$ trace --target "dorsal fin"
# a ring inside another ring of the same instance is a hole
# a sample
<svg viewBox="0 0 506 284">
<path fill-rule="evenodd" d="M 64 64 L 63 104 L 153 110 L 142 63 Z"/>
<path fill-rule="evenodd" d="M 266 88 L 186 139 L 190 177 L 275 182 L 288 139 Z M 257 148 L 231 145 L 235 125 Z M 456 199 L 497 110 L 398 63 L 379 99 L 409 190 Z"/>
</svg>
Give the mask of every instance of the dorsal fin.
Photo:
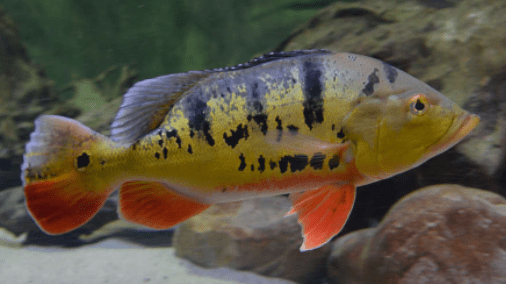
<svg viewBox="0 0 506 284">
<path fill-rule="evenodd" d="M 321 50 L 300 50 L 281 52 L 270 52 L 251 60 L 246 63 L 234 66 L 201 71 L 192 71 L 185 73 L 171 74 L 141 81 L 137 83 L 131 88 L 127 92 L 124 96 L 122 104 L 111 126 L 111 134 L 113 141 L 124 143 L 132 143 L 158 127 L 175 102 L 202 79 L 207 77 L 215 72 L 227 72 L 245 69 L 285 58 L 319 54 L 326 54 L 331 53 L 331 51 L 319 49 Z"/>
<path fill-rule="evenodd" d="M 200 81 L 200 80 L 209 76 L 212 73 L 208 71 L 191 71 L 186 73 L 171 74 L 137 82 L 134 86 L 130 88 L 124 96 L 122 104 L 111 126 L 111 137 L 115 142 L 132 143 L 144 135 L 157 128 L 173 105 L 184 93 Z"/>
<path fill-rule="evenodd" d="M 298 50 L 290 51 L 270 52 L 258 57 L 252 59 L 246 63 L 235 65 L 235 66 L 219 68 L 208 70 L 205 71 L 221 72 L 234 71 L 238 70 L 245 69 L 265 63 L 274 61 L 285 58 L 302 56 L 309 55 L 322 54 L 326 54 L 331 53 L 331 51 L 322 49 L 316 49 L 312 50 Z"/>
</svg>

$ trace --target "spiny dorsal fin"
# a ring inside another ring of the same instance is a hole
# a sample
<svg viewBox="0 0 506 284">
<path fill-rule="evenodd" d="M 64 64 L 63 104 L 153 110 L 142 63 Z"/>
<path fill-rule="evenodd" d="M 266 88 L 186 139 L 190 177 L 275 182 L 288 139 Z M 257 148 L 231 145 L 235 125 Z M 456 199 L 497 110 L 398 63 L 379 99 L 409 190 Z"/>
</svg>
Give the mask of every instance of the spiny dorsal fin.
<svg viewBox="0 0 506 284">
<path fill-rule="evenodd" d="M 144 135 L 157 128 L 176 101 L 188 90 L 196 84 L 202 79 L 207 77 L 212 73 L 207 71 L 192 71 L 185 73 L 171 74 L 141 81 L 136 83 L 124 96 L 122 104 L 111 126 L 111 137 L 115 142 L 132 143 Z"/>
<path fill-rule="evenodd" d="M 208 70 L 207 71 L 219 72 L 234 71 L 238 70 L 245 69 L 265 63 L 274 61 L 285 58 L 302 56 L 309 55 L 322 54 L 326 54 L 331 53 L 331 51 L 322 49 L 315 49 L 313 50 L 300 50 L 288 51 L 274 52 L 270 52 L 258 57 L 252 59 L 246 63 L 235 65 L 235 66 L 219 68 Z"/>
<path fill-rule="evenodd" d="M 214 72 L 225 72 L 245 69 L 281 59 L 285 58 L 319 54 L 326 54 L 332 52 L 327 50 L 294 50 L 296 51 L 276 52 L 270 52 L 251 60 L 246 63 L 234 66 L 201 71 L 192 71 L 185 73 L 171 74 L 141 81 L 135 84 L 124 96 L 122 104 L 111 126 L 111 135 L 113 140 L 117 142 L 128 143 L 132 143 L 158 127 L 168 112 L 177 100 L 187 91 L 202 79 L 207 77 Z"/>
</svg>

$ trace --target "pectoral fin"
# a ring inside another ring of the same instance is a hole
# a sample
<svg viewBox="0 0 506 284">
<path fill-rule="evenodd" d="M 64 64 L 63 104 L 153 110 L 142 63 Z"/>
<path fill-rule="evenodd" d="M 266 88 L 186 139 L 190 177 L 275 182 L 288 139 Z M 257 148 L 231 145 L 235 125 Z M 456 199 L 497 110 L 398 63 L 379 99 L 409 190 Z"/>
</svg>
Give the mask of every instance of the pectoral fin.
<svg viewBox="0 0 506 284">
<path fill-rule="evenodd" d="M 298 221 L 302 227 L 304 241 L 301 247 L 301 251 L 309 250 L 317 248 L 328 242 L 331 238 L 339 233 L 344 226 L 351 212 L 355 198 L 355 186 L 348 184 L 346 185 L 327 185 L 316 190 L 307 191 L 290 195 L 293 205 L 291 211 L 287 215 L 298 213 Z"/>
<path fill-rule="evenodd" d="M 193 216 L 198 214 L 209 207 L 209 204 L 203 204 L 178 194 L 171 189 L 160 183 L 156 182 L 132 181 L 124 183 L 121 187 L 119 197 L 119 215 L 124 219 L 128 221 L 155 229 L 166 229 L 184 221 Z"/>
</svg>

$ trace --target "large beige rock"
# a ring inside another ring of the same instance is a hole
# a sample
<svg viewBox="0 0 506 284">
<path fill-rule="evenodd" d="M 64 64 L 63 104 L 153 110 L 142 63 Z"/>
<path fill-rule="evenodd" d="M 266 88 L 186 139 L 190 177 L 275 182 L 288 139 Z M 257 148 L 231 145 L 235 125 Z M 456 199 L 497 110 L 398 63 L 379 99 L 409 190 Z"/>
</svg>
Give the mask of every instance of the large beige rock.
<svg viewBox="0 0 506 284">
<path fill-rule="evenodd" d="M 308 283 L 316 278 L 321 277 L 326 257 L 329 251 L 329 245 L 308 252 L 300 252 L 300 247 L 302 243 L 301 230 L 295 216 L 283 217 L 290 207 L 290 201 L 284 197 L 251 199 L 246 201 L 215 205 L 202 213 L 190 219 L 179 226 L 176 231 L 173 242 L 177 255 L 205 267 L 229 267 L 234 269 L 252 271 L 263 275 L 288 279 L 301 283 Z"/>
<path fill-rule="evenodd" d="M 439 185 L 425 188 L 405 197 L 392 208 L 378 227 L 353 233 L 340 238 L 333 245 L 333 250 L 328 263 L 328 270 L 332 283 L 348 284 L 371 283 L 488 283 L 505 283 L 506 275 L 506 199 L 496 194 L 480 190 L 454 185 Z"/>
</svg>

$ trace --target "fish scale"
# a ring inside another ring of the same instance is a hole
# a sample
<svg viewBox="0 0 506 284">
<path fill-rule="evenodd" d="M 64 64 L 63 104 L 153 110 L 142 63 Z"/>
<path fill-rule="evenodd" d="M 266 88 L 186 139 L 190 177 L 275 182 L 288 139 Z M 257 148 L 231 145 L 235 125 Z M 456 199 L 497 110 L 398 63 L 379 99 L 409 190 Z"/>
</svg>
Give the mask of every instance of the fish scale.
<svg viewBox="0 0 506 284">
<path fill-rule="evenodd" d="M 101 135 L 73 120 L 57 116 L 41 116 L 35 122 L 36 128 L 25 150 L 22 179 L 29 212 L 41 228 L 49 234 L 65 233 L 86 223 L 98 211 L 112 191 L 119 186 L 119 215 L 126 220 L 156 229 L 168 228 L 201 212 L 213 204 L 291 192 L 293 207 L 289 214 L 296 213 L 305 238 L 300 250 L 314 249 L 328 242 L 344 225 L 354 204 L 356 187 L 383 179 L 413 168 L 457 143 L 478 124 L 479 118 L 463 110 L 434 89 L 404 72 L 378 60 L 364 56 L 320 50 L 269 53 L 246 63 L 232 67 L 167 75 L 138 82 L 127 93 L 112 125 L 110 138 Z"/>
</svg>

